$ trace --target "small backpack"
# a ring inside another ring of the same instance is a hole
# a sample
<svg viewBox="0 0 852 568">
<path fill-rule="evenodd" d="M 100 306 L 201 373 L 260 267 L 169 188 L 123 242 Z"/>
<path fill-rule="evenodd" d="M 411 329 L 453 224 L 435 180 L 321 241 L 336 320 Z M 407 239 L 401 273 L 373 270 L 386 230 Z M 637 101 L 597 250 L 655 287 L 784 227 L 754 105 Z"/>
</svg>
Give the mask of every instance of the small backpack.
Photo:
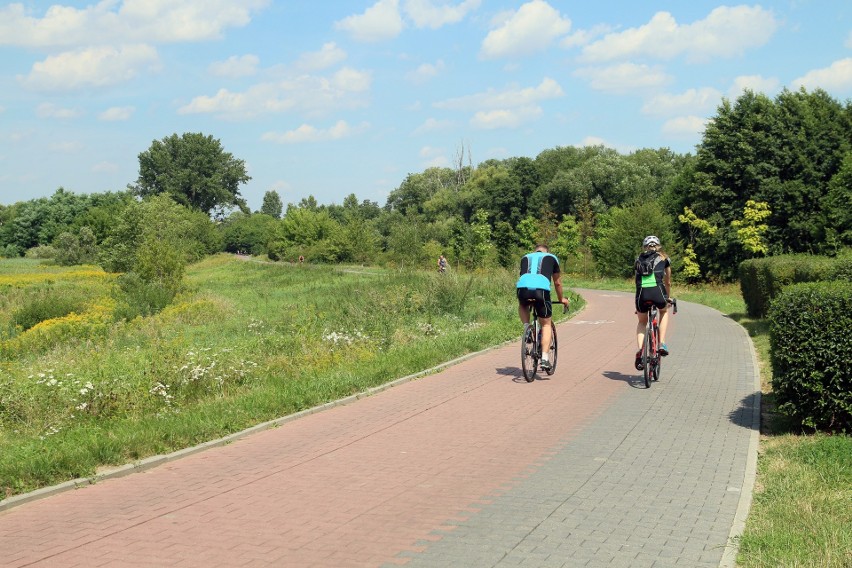
<svg viewBox="0 0 852 568">
<path fill-rule="evenodd" d="M 663 258 L 656 252 L 652 251 L 648 251 L 640 254 L 635 263 L 635 273 L 641 276 L 648 276 L 653 274 L 655 267 Z"/>
</svg>

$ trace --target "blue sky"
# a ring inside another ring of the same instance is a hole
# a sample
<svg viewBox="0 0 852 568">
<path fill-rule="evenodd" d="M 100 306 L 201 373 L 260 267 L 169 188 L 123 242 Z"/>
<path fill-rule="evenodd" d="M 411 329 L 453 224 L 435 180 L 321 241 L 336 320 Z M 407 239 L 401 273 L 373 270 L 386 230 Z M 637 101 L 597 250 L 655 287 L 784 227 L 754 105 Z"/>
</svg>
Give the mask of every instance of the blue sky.
<svg viewBox="0 0 852 568">
<path fill-rule="evenodd" d="M 349 194 L 381 203 L 408 175 L 433 166 L 452 167 L 463 150 L 465 164 L 517 156 L 533 157 L 549 147 L 603 144 L 625 153 L 645 146 L 691 153 L 724 96 L 734 100 L 745 87 L 774 97 L 782 88 L 822 88 L 842 103 L 852 98 L 852 3 L 845 0 L 785 0 L 758 4 L 696 0 L 648 2 L 626 1 L 571 2 L 552 0 L 105 0 L 98 2 L 20 2 L 0 4 L 0 204 L 51 195 L 59 186 L 79 194 L 121 190 L 138 178 L 138 154 L 172 133 L 201 132 L 219 139 L 226 150 L 245 162 L 252 180 L 240 189 L 252 209 L 259 209 L 265 191 L 276 189 L 287 204 L 312 195 L 321 203 L 339 203 Z"/>
</svg>

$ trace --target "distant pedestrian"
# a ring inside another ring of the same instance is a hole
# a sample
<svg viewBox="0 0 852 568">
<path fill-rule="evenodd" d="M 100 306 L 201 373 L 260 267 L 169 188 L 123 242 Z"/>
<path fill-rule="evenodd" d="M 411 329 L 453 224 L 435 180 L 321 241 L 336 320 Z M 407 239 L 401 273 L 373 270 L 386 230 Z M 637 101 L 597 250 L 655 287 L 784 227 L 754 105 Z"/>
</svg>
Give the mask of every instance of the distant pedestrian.
<svg viewBox="0 0 852 568">
<path fill-rule="evenodd" d="M 447 261 L 443 254 L 439 256 L 437 267 L 438 265 L 438 272 L 442 274 L 446 272 L 447 266 Z"/>
<path fill-rule="evenodd" d="M 298 261 L 301 265 L 304 261 L 304 256 L 300 255 L 298 259 Z"/>
</svg>

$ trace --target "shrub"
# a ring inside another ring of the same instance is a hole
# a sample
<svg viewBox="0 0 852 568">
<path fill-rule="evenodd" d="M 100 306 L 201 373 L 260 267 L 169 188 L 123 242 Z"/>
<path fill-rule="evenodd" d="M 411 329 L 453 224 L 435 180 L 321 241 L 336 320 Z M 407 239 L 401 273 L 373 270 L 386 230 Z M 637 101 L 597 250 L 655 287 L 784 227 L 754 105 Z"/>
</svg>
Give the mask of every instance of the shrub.
<svg viewBox="0 0 852 568">
<path fill-rule="evenodd" d="M 47 245 L 38 245 L 27 250 L 25 254 L 25 258 L 38 259 L 52 259 L 56 257 L 58 251 L 53 246 Z"/>
<path fill-rule="evenodd" d="M 805 426 L 833 431 L 852 431 L 852 368 L 849 364 L 852 358 L 852 282 L 834 282 L 806 283 L 788 286 L 773 301 L 769 311 L 771 358 L 773 373 L 773 388 L 781 411 L 791 416 Z"/>
<path fill-rule="evenodd" d="M 160 311 L 171 303 L 177 291 L 161 281 L 147 281 L 134 272 L 121 274 L 117 279 L 117 286 L 115 295 L 116 305 L 114 314 L 116 319 L 129 321 L 139 316 L 150 316 Z"/>
<path fill-rule="evenodd" d="M 739 265 L 739 278 L 742 295 L 746 305 L 748 315 L 754 317 L 766 317 L 771 302 L 785 286 L 796 283 L 823 281 L 833 279 L 833 271 L 836 260 L 828 257 L 803 254 L 794 254 L 747 260 Z"/>
<path fill-rule="evenodd" d="M 85 307 L 85 298 L 69 291 L 56 290 L 48 288 L 29 293 L 23 305 L 13 313 L 13 322 L 25 331 L 44 321 L 65 316 L 73 312 L 78 312 Z"/>
</svg>

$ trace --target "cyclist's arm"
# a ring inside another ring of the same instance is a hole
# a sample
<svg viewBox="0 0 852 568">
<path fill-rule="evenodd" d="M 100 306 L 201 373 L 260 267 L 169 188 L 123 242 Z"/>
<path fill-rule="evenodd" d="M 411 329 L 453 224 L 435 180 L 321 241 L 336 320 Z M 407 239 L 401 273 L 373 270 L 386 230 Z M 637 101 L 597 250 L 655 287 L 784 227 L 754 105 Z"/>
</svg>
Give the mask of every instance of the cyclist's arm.
<svg viewBox="0 0 852 568">
<path fill-rule="evenodd" d="M 664 278 L 663 276 L 664 289 L 665 287 L 667 297 L 670 298 L 672 297 L 671 282 L 671 267 L 670 265 L 665 268 Z"/>
<path fill-rule="evenodd" d="M 568 304 L 567 298 L 563 298 L 563 287 L 561 279 L 561 272 L 557 272 L 553 274 L 553 281 L 557 296 L 559 302 L 566 305 Z"/>
</svg>

